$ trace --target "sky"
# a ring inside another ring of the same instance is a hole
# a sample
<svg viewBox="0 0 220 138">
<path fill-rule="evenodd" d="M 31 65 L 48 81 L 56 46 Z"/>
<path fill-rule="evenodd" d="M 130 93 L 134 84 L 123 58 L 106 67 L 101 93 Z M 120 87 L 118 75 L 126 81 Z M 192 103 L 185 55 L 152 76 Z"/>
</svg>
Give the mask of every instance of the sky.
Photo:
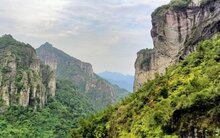
<svg viewBox="0 0 220 138">
<path fill-rule="evenodd" d="M 134 65 L 136 57 L 136 53 L 140 50 L 146 48 L 152 48 L 153 46 L 150 34 L 151 26 L 151 14 L 155 8 L 167 3 L 171 0 L 0 0 L 0 31 L 1 35 L 10 34 L 16 39 L 23 42 L 31 44 L 35 48 L 46 42 L 50 43 L 55 47 L 62 50 L 72 56 L 81 60 L 92 64 L 95 72 L 98 73 L 105 71 L 118 72 L 126 74 L 134 75 L 135 70 Z"/>
</svg>

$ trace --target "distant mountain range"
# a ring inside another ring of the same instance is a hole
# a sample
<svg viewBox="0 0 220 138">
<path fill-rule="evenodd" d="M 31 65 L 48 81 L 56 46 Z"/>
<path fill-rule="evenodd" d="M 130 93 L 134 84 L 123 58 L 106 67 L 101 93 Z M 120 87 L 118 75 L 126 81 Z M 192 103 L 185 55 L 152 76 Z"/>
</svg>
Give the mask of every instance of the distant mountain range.
<svg viewBox="0 0 220 138">
<path fill-rule="evenodd" d="M 104 72 L 98 74 L 98 75 L 103 78 L 107 80 L 111 83 L 119 86 L 120 87 L 125 89 L 131 92 L 133 91 L 133 88 L 134 76 L 129 75 L 125 75 L 117 72 L 112 72 L 106 71 Z"/>
</svg>

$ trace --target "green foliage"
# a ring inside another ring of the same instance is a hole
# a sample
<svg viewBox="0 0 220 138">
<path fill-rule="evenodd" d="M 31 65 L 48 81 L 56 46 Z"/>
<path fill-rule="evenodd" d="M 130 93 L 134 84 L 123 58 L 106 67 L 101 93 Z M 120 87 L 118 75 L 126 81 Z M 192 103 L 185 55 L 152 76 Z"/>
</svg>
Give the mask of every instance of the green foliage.
<svg viewBox="0 0 220 138">
<path fill-rule="evenodd" d="M 75 134 L 79 137 L 97 138 L 106 137 L 125 138 L 130 137 L 134 138 L 137 137 L 160 137 L 175 138 L 180 136 L 189 134 L 194 132 L 193 128 L 197 128 L 198 132 L 198 137 L 203 136 L 205 131 L 207 137 L 214 137 L 219 135 L 220 122 L 219 124 L 220 107 L 219 103 L 220 97 L 220 62 L 215 58 L 219 56 L 220 40 L 220 34 L 212 39 L 200 43 L 197 47 L 197 51 L 193 53 L 182 62 L 169 68 L 164 76 L 157 76 L 156 79 L 145 84 L 142 89 L 127 98 L 117 105 L 109 108 L 98 114 L 80 122 L 79 128 L 72 130 L 72 138 Z"/>
<path fill-rule="evenodd" d="M 3 67 L 1 71 L 2 71 L 3 75 L 4 74 L 10 73 L 12 69 L 10 67 L 6 66 L 4 67 Z"/>
<path fill-rule="evenodd" d="M 216 137 L 220 137 L 220 129 L 218 127 L 216 130 Z"/>
<path fill-rule="evenodd" d="M 178 11 L 181 10 L 185 10 L 191 2 L 193 0 L 171 0 L 169 4 L 164 5 L 156 9 L 152 14 L 152 16 L 156 16 L 160 17 L 164 15 L 165 14 L 167 10 L 174 10 Z M 201 5 L 205 5 L 210 2 L 211 2 L 216 0 L 201 0 Z"/>
<path fill-rule="evenodd" d="M 29 44 L 27 44 L 23 43 L 16 40 L 10 35 L 4 35 L 4 36 L 0 38 L 0 52 L 3 50 L 7 52 L 8 50 L 8 56 L 13 55 L 15 55 L 16 59 L 17 66 L 19 66 L 16 68 L 26 68 L 26 70 L 31 63 L 33 59 L 32 58 L 35 53 L 34 47 L 33 49 Z M 0 56 L 1 56 L 2 53 L 0 53 Z"/>
<path fill-rule="evenodd" d="M 71 128 L 77 128 L 76 124 L 79 119 L 84 117 L 90 114 L 95 111 L 88 102 L 89 100 L 83 95 L 79 92 L 75 90 L 73 85 L 71 82 L 64 80 L 60 80 L 57 84 L 58 88 L 57 89 L 57 94 L 55 98 L 50 98 L 45 108 L 37 110 L 30 108 L 26 108 L 14 106 L 9 108 L 7 111 L 0 115 L 0 137 L 21 138 L 63 138 L 67 137 Z"/>
<path fill-rule="evenodd" d="M 23 75 L 21 71 L 18 71 L 16 77 L 15 81 L 15 85 L 18 90 L 19 93 L 22 89 L 24 84 L 23 83 L 21 80 L 22 80 L 22 75 Z"/>
<path fill-rule="evenodd" d="M 187 7 L 192 0 L 171 0 L 170 7 L 174 9 L 179 9 Z"/>
<path fill-rule="evenodd" d="M 171 2 L 169 3 L 170 4 L 164 5 L 156 9 L 152 14 L 152 16 L 161 16 L 163 15 L 165 11 L 170 10 L 181 10 L 186 8 L 192 0 L 171 0 Z"/>
</svg>

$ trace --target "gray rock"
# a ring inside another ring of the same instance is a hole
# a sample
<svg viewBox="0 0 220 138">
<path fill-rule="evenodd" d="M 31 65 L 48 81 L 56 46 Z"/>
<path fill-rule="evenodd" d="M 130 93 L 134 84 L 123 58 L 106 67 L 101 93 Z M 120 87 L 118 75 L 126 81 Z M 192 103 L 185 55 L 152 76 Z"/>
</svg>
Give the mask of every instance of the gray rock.
<svg viewBox="0 0 220 138">
<path fill-rule="evenodd" d="M 134 91 L 136 91 L 146 82 L 155 78 L 155 73 L 160 74 L 164 74 L 167 67 L 178 62 L 180 60 L 184 59 L 188 55 L 195 50 L 195 45 L 202 40 L 207 39 L 211 37 L 215 34 L 220 31 L 220 1 L 210 0 L 206 3 L 201 4 L 201 0 L 193 0 L 188 7 L 177 9 L 167 8 L 162 14 L 157 12 L 152 15 L 152 23 L 153 27 L 151 33 L 153 40 L 154 44 L 154 48 L 150 51 L 149 49 L 140 51 L 137 55 L 137 58 L 135 66 L 136 71 L 135 76 Z M 148 64 L 142 64 L 146 62 Z"/>
</svg>

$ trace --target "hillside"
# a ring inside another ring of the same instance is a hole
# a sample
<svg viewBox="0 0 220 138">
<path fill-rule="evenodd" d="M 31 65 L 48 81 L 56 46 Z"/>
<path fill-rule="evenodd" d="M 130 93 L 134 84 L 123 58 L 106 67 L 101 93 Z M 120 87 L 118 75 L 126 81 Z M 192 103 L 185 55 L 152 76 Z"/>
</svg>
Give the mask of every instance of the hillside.
<svg viewBox="0 0 220 138">
<path fill-rule="evenodd" d="M 152 17 L 152 27 L 151 34 L 153 41 L 154 45 L 154 49 L 144 49 L 137 53 L 137 58 L 135 64 L 135 78 L 134 91 L 138 90 L 144 83 L 155 78 L 155 73 L 164 74 L 166 70 L 169 66 L 177 63 L 182 60 L 195 50 L 195 45 L 202 40 L 211 38 L 215 34 L 220 31 L 220 16 L 219 12 L 220 6 L 220 0 L 173 0 L 168 4 L 160 7 L 153 12 Z"/>
<path fill-rule="evenodd" d="M 124 89 L 121 88 L 116 85 L 113 85 L 108 82 L 97 75 L 93 72 L 93 69 L 91 64 L 83 62 L 75 58 L 70 56 L 62 51 L 58 49 L 57 49 L 50 44 L 46 43 L 36 50 L 39 57 L 44 63 L 48 65 L 52 68 L 56 70 L 56 72 L 57 78 L 70 80 L 74 85 L 74 86 L 88 97 L 91 102 L 92 105 L 98 110 L 102 109 L 111 104 L 115 103 L 130 93 Z"/>
<path fill-rule="evenodd" d="M 132 137 L 132 138 L 139 137 L 184 137 L 216 137 L 220 136 L 220 122 L 219 124 L 220 106 L 219 104 L 220 96 L 220 35 L 219 35 L 210 40 L 207 40 L 198 44 L 196 51 L 191 54 L 184 60 L 178 64 L 168 68 L 163 76 L 156 75 L 155 79 L 147 83 L 137 92 L 119 104 L 106 110 L 87 120 L 83 120 L 80 124 L 82 126 L 72 131 L 72 137 L 90 137 L 100 138 L 104 137 L 108 138 L 117 138 L 121 137 L 125 138 Z"/>
<path fill-rule="evenodd" d="M 130 92 L 133 92 L 133 89 L 134 77 L 130 75 L 125 75 L 120 73 L 114 72 L 110 72 L 107 71 L 103 72 L 98 74 L 98 75 L 103 78 L 110 82 L 111 84 L 118 85 L 120 87 L 125 89 Z"/>
</svg>

